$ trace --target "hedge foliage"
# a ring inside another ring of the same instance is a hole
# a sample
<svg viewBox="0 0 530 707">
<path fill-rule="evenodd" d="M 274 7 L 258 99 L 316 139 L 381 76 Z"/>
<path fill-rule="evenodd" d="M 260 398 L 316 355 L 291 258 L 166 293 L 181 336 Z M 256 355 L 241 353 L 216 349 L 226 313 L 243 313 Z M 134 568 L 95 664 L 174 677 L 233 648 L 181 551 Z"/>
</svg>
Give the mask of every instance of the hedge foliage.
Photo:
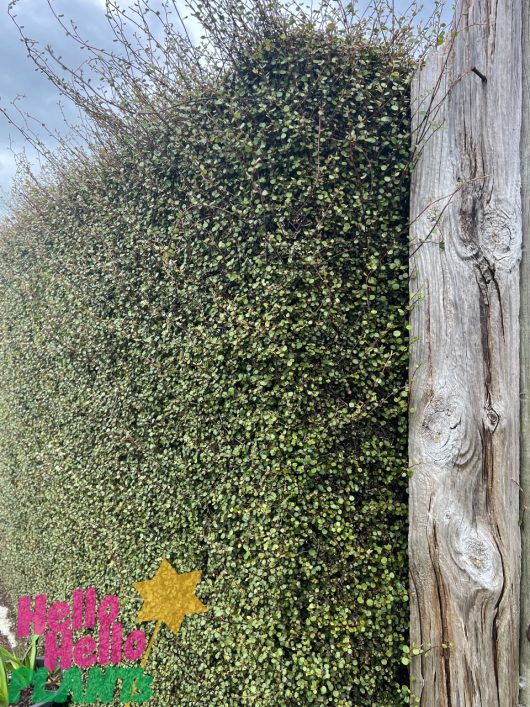
<svg viewBox="0 0 530 707">
<path fill-rule="evenodd" d="M 400 646 L 408 641 L 406 459 L 408 277 L 406 231 L 408 204 L 410 60 L 384 46 L 352 39 L 335 28 L 319 29 L 302 21 L 245 49 L 220 83 L 199 85 L 173 106 L 170 116 L 145 127 L 137 139 L 116 136 L 112 152 L 95 154 L 89 166 L 68 166 L 68 175 L 42 189 L 25 187 L 35 208 L 15 211 L 0 229 L 0 485 L 2 489 L 0 564 L 11 595 L 46 592 L 51 599 L 69 598 L 74 587 L 96 585 L 100 596 L 116 591 L 125 603 L 122 620 L 131 630 L 141 602 L 130 583 L 152 576 L 164 556 L 180 571 L 204 570 L 198 593 L 210 612 L 186 620 L 177 638 L 163 628 L 150 660 L 157 705 L 388 707 L 406 702 Z"/>
</svg>

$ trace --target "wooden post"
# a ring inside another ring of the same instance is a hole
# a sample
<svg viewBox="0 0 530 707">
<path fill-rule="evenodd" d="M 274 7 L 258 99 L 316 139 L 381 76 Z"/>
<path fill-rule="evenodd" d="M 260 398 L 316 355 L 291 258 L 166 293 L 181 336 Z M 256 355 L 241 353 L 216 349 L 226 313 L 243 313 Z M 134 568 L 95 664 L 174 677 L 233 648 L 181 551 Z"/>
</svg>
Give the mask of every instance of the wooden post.
<svg viewBox="0 0 530 707">
<path fill-rule="evenodd" d="M 520 482 L 521 486 L 521 544 L 522 548 L 521 577 L 520 666 L 521 686 L 519 700 L 521 707 L 530 707 L 530 636 L 529 632 L 530 620 L 530 509 L 530 414 L 530 5 L 528 1 L 523 3 L 522 62 L 522 104 L 521 155 L 523 244 L 521 270 L 521 309 L 520 316 L 521 338 L 521 468 Z"/>
<path fill-rule="evenodd" d="M 520 137 L 521 107 L 521 0 L 458 0 L 451 39 L 428 57 L 413 84 L 414 138 L 423 148 L 413 174 L 411 196 L 411 294 L 415 303 L 411 316 L 413 343 L 411 349 L 411 402 L 409 450 L 411 468 L 409 534 L 411 615 L 411 639 L 423 652 L 411 660 L 412 691 L 422 707 L 514 707 L 518 704 L 520 555 L 519 502 L 519 266 L 521 254 Z"/>
</svg>

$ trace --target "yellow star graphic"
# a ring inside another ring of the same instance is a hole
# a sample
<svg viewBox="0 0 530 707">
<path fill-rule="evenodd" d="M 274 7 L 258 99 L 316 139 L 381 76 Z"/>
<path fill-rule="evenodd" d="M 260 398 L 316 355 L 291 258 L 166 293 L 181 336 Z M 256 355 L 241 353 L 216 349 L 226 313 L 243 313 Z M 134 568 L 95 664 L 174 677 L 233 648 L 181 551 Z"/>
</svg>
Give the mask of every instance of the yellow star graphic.
<svg viewBox="0 0 530 707">
<path fill-rule="evenodd" d="M 153 579 L 134 583 L 133 585 L 143 598 L 144 602 L 137 618 L 137 622 L 150 621 L 164 622 L 173 632 L 177 633 L 184 618 L 188 615 L 206 612 L 207 608 L 194 593 L 202 574 L 200 570 L 179 574 L 165 558 L 161 563 Z"/>
</svg>

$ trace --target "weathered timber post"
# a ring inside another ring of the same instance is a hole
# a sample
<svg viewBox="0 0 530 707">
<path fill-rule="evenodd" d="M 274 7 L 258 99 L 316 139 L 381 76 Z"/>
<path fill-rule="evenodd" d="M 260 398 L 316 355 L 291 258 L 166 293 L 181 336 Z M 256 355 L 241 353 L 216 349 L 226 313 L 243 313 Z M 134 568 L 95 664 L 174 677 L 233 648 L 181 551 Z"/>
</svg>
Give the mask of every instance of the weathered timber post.
<svg viewBox="0 0 530 707">
<path fill-rule="evenodd" d="M 522 707 L 530 707 L 530 635 L 528 631 L 530 624 L 530 392 L 530 2 L 523 2 L 522 65 L 522 102 L 521 157 L 523 245 L 521 269 L 521 310 L 520 315 L 521 337 L 521 378 L 521 506 L 521 547 L 522 551 L 521 574 L 521 599 L 520 666 L 521 686 L 519 702 Z"/>
<path fill-rule="evenodd" d="M 518 704 L 520 553 L 519 504 L 519 265 L 521 253 L 520 137 L 521 119 L 521 0 L 458 0 L 451 40 L 430 55 L 413 83 L 414 139 L 423 148 L 413 174 L 411 194 L 411 295 L 415 302 L 411 316 L 412 337 L 418 337 L 411 347 L 411 403 L 409 449 L 411 467 L 409 533 L 411 614 L 411 641 L 424 651 L 411 663 L 412 689 L 422 707 L 514 707 Z"/>
</svg>

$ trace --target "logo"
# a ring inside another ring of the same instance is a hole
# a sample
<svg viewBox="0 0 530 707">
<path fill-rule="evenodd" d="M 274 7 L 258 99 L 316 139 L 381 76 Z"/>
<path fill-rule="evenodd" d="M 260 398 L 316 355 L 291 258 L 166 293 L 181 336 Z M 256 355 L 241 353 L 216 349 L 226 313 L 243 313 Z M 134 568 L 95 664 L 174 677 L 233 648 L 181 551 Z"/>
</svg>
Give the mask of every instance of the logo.
<svg viewBox="0 0 530 707">
<path fill-rule="evenodd" d="M 9 704 L 18 704 L 22 689 L 32 685 L 32 699 L 33 703 L 65 701 L 70 693 L 74 702 L 91 704 L 99 702 L 110 702 L 118 688 L 120 703 L 144 703 L 152 697 L 152 677 L 143 672 L 162 623 L 176 634 L 186 616 L 204 612 L 208 609 L 194 593 L 202 575 L 200 570 L 178 574 L 167 560 L 163 560 L 154 578 L 132 584 L 144 600 L 136 622 L 156 622 L 149 643 L 143 630 L 134 629 L 126 636 L 119 618 L 120 602 L 116 595 L 107 595 L 97 604 L 96 588 L 74 589 L 70 602 L 56 602 L 48 606 L 46 594 L 37 595 L 33 603 L 30 596 L 20 597 L 18 603 L 17 637 L 44 636 L 44 668 L 19 667 L 12 670 L 9 688 Z M 50 673 L 57 669 L 58 663 L 63 677 L 56 691 L 46 688 Z M 132 662 L 141 660 L 139 666 L 119 666 L 123 660 Z M 97 635 L 83 635 L 76 639 L 73 632 L 87 631 L 95 634 L 98 627 Z M 86 690 L 83 685 L 83 670 L 87 670 Z"/>
</svg>

